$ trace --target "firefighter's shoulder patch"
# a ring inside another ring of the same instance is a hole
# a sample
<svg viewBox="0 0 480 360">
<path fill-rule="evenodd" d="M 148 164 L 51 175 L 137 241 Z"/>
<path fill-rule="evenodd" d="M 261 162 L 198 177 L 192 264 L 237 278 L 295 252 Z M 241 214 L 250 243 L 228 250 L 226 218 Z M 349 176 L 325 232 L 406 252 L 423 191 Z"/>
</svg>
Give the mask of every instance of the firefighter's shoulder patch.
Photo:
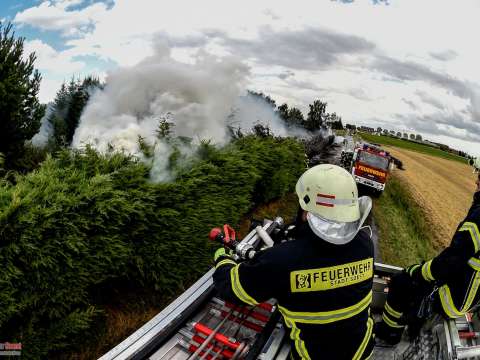
<svg viewBox="0 0 480 360">
<path fill-rule="evenodd" d="M 290 283 L 292 292 L 306 292 L 330 290 L 359 283 L 373 277 L 373 258 L 369 258 L 362 260 L 329 267 L 294 271 L 290 272 Z"/>
</svg>

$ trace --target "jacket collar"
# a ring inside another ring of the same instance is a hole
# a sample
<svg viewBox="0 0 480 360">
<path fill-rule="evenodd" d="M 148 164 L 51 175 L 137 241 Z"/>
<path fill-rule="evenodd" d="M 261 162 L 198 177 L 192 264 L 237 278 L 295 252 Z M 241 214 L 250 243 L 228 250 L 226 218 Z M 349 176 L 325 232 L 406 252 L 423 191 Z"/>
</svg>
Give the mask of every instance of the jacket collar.
<svg viewBox="0 0 480 360">
<path fill-rule="evenodd" d="M 473 199 L 473 205 L 476 206 L 480 205 L 480 191 L 478 191 L 474 194 Z"/>
</svg>

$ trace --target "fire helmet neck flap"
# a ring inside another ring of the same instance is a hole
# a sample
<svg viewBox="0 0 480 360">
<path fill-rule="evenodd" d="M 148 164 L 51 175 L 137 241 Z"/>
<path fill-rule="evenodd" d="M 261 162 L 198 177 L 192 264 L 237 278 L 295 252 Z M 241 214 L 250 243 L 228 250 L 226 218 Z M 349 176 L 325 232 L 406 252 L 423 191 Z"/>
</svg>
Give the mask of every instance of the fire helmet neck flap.
<svg viewBox="0 0 480 360">
<path fill-rule="evenodd" d="M 307 219 L 310 227 L 314 233 L 325 241 L 340 245 L 350 242 L 360 230 L 372 207 L 372 200 L 368 197 L 358 198 L 357 186 L 351 174 L 339 166 L 328 164 L 321 164 L 308 169 L 299 179 L 296 185 L 296 192 L 299 198 L 300 207 L 308 212 Z"/>
</svg>

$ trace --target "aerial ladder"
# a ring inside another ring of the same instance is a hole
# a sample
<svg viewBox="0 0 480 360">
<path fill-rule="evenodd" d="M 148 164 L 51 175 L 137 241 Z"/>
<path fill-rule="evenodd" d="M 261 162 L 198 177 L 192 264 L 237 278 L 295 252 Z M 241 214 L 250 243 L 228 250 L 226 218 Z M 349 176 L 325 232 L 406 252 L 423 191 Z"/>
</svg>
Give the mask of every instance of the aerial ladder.
<svg viewBox="0 0 480 360">
<path fill-rule="evenodd" d="M 288 333 L 280 315 L 274 299 L 256 306 L 241 306 L 230 303 L 218 297 L 215 293 L 212 276 L 216 269 L 212 268 L 175 300 L 162 311 L 123 341 L 104 355 L 98 360 L 137 360 L 141 359 L 158 360 L 176 359 L 180 360 L 207 359 L 284 360 L 289 357 L 290 345 Z M 411 342 L 404 338 L 397 346 L 375 347 L 373 359 L 400 360 L 434 360 L 480 359 L 480 319 L 476 311 L 454 320 L 446 320 L 437 316 L 428 320 L 415 340 Z M 233 229 L 226 224 L 223 229 L 214 229 L 211 233 L 211 239 L 222 242 L 234 251 L 234 256 L 240 259 L 252 258 L 255 252 L 274 245 L 271 235 L 283 229 L 283 220 L 277 217 L 274 221 L 264 220 L 263 224 L 256 226 L 242 241 L 236 241 Z M 375 263 L 373 290 L 373 299 L 371 307 L 372 316 L 380 318 L 388 291 L 389 280 L 395 274 L 401 272 L 402 268 L 385 264 Z M 286 239 L 282 241 L 296 241 Z"/>
</svg>

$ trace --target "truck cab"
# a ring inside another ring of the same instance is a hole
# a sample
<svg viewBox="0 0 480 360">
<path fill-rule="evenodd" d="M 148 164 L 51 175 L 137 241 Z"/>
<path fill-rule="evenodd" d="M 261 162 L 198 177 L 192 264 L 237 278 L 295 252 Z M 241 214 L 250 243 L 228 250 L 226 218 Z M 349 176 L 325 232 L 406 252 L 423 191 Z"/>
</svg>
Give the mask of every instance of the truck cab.
<svg viewBox="0 0 480 360">
<path fill-rule="evenodd" d="M 358 184 L 361 184 L 372 188 L 379 192 L 383 192 L 387 180 L 390 162 L 390 158 L 389 153 L 375 146 L 367 144 L 364 144 L 355 148 L 352 161 L 351 172 Z"/>
</svg>

